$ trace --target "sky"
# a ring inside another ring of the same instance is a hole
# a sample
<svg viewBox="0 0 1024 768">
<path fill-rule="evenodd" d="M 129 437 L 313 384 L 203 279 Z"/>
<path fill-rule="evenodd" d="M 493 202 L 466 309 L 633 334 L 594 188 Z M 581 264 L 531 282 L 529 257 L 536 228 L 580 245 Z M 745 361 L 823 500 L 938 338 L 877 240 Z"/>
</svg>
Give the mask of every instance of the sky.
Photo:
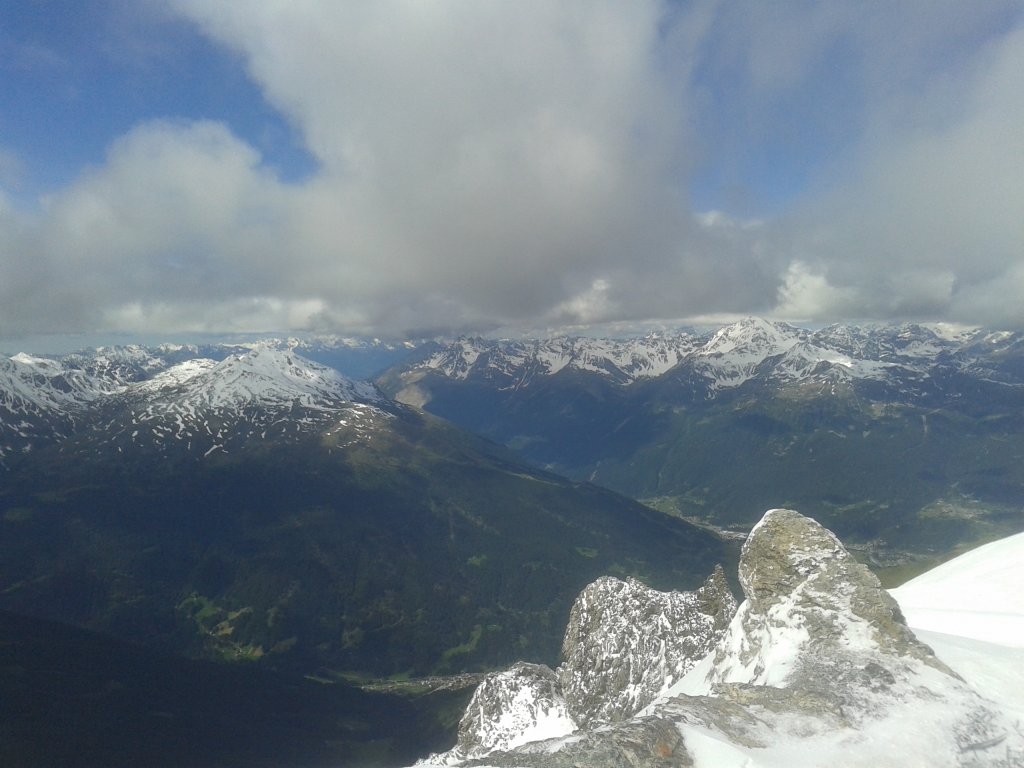
<svg viewBox="0 0 1024 768">
<path fill-rule="evenodd" d="M 751 314 L 804 323 L 924 320 L 1020 328 L 1024 317 L 1024 0 L 517 0 L 12 0 L 0 4 L 0 338 L 71 334 L 160 334 L 314 332 L 390 337 L 728 318 Z"/>
</svg>

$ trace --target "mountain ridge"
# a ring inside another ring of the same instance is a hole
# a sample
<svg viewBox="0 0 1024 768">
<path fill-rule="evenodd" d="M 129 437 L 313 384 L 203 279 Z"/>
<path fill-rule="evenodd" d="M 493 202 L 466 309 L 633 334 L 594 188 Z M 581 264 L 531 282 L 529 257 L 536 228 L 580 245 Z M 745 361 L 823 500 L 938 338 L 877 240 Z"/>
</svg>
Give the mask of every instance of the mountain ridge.
<svg viewBox="0 0 1024 768">
<path fill-rule="evenodd" d="M 857 326 L 835 325 L 812 331 L 781 322 L 749 317 L 709 332 L 685 330 L 621 339 L 566 336 L 531 340 L 464 338 L 451 342 L 418 362 L 405 365 L 406 376 L 434 372 L 456 380 L 494 375 L 507 387 L 523 387 L 538 376 L 554 376 L 565 370 L 594 373 L 622 386 L 663 376 L 678 366 L 690 366 L 709 382 L 709 391 L 734 388 L 755 377 L 774 374 L 773 360 L 798 350 L 800 358 L 813 365 L 837 367 L 855 378 L 884 379 L 888 369 L 907 368 L 921 373 L 937 362 L 967 368 L 1021 343 L 1020 334 L 972 328 L 954 331 L 943 326 L 914 323 L 890 326 Z M 780 379 L 795 378 L 795 369 L 778 371 Z"/>
<path fill-rule="evenodd" d="M 436 365 L 438 354 L 395 368 L 376 381 L 385 392 L 516 450 L 534 463 L 573 478 L 586 479 L 685 518 L 742 536 L 767 504 L 808 509 L 878 564 L 902 565 L 1020 530 L 1024 525 L 1017 500 L 1024 491 L 1024 339 L 1020 333 L 911 323 L 895 326 L 829 326 L 815 330 L 750 318 L 706 333 L 679 332 L 679 362 L 653 376 L 634 376 L 605 357 L 606 365 L 545 367 L 530 344 L 555 345 L 576 356 L 580 347 L 598 350 L 603 341 L 582 339 L 477 342 L 474 363 L 452 376 Z M 624 342 L 640 355 L 653 342 L 647 337 Z M 444 354 L 455 354 L 461 342 L 454 342 Z"/>
</svg>

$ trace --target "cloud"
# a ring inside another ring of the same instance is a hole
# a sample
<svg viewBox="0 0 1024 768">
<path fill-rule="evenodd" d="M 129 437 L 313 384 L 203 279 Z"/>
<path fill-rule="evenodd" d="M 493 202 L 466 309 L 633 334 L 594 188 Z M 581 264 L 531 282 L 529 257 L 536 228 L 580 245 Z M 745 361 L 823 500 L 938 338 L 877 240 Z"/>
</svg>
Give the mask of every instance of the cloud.
<svg viewBox="0 0 1024 768">
<path fill-rule="evenodd" d="M 144 124 L 113 144 L 102 167 L 85 172 L 74 184 L 44 200 L 40 210 L 31 215 L 11 213 L 0 225 L 12 238 L 6 242 L 0 291 L 2 324 L 12 332 L 82 330 L 108 327 L 124 305 L 154 302 L 215 302 L 252 291 L 275 272 L 264 268 L 276 260 L 287 235 L 276 226 L 288 204 L 284 190 L 259 167 L 259 157 L 217 123 L 182 124 L 158 122 Z"/>
<path fill-rule="evenodd" d="M 1024 70 L 1024 28 L 988 46 L 957 88 L 956 114 L 867 146 L 856 173 L 847 183 L 787 222 L 790 247 L 799 263 L 809 265 L 845 298 L 833 311 L 852 310 L 866 316 L 941 317 L 970 322 L 983 321 L 1016 324 L 1024 323 L 1024 309 L 1001 290 L 991 290 L 1005 279 L 1012 283 L 1024 264 L 1024 222 L 1019 201 L 1024 199 L 1024 134 L 1018 129 L 1024 119 L 1024 89 L 1020 88 L 1019 73 Z M 936 94 L 926 91 L 908 105 L 910 110 L 924 109 Z M 989 301 L 978 301 L 979 294 L 990 293 Z"/>
<path fill-rule="evenodd" d="M 286 183 L 224 122 L 151 120 L 112 141 L 105 160 L 28 212 L 0 207 L 0 331 L 326 329 L 381 334 L 755 313 L 820 320 L 922 316 L 959 320 L 1024 321 L 1009 294 L 986 304 L 985 290 L 1021 274 L 1023 185 L 1020 70 L 1024 67 L 1021 20 L 1012 3 L 935 2 L 924 15 L 913 2 L 868 9 L 847 3 L 565 0 L 519 3 L 401 2 L 350 3 L 176 0 L 169 7 L 217 44 L 234 49 L 266 98 L 300 135 L 318 168 L 306 178 Z M 768 213 L 751 222 L 742 207 L 718 215 L 695 214 L 689 190 L 709 169 L 720 188 L 774 195 Z"/>
</svg>

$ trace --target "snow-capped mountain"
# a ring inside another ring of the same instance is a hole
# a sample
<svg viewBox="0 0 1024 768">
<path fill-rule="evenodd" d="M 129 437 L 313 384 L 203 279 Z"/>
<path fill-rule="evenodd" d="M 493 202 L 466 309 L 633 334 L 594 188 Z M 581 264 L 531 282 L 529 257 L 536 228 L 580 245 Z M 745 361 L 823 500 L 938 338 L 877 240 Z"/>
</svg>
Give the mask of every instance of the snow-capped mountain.
<svg viewBox="0 0 1024 768">
<path fill-rule="evenodd" d="M 990 766 L 1004 768 L 1024 764 L 1024 727 L 1019 715 L 1023 706 L 1019 649 L 972 659 L 950 637 L 937 655 L 906 624 L 899 605 L 827 529 L 791 510 L 770 510 L 750 534 L 743 547 L 739 575 L 745 599 L 711 649 L 678 683 L 667 684 L 649 706 L 616 722 L 567 723 L 549 681 L 539 708 L 534 686 L 514 668 L 501 679 L 505 696 L 491 697 L 483 684 L 464 716 L 459 742 L 451 752 L 429 758 L 418 765 L 562 768 L 584 765 L 594 768 L 695 766 L 699 768 L 773 768 L 777 766 Z M 954 595 L 988 593 L 1020 621 L 1021 536 L 955 562 L 895 592 L 915 617 L 915 601 L 926 610 L 950 590 Z M 993 631 L 968 608 L 942 627 L 1020 644 L 1020 632 Z M 478 735 L 488 731 L 481 715 L 489 714 L 491 727 L 502 725 L 502 739 L 488 745 Z M 646 650 L 651 662 L 658 661 L 658 651 Z M 664 633 L 651 627 L 655 642 Z"/>
<path fill-rule="evenodd" d="M 78 412 L 105 394 L 117 390 L 118 384 L 53 360 L 34 357 L 22 353 L 7 359 L 0 358 L 0 465 L 8 454 L 28 450 L 38 443 L 60 438 L 74 429 Z"/>
<path fill-rule="evenodd" d="M 124 449 L 129 444 L 184 445 L 188 450 L 204 452 L 225 451 L 250 439 L 283 438 L 327 426 L 352 429 L 364 438 L 375 419 L 388 419 L 392 415 L 381 407 L 388 401 L 369 383 L 352 381 L 335 370 L 266 344 L 216 362 L 200 358 L 179 363 L 144 381 L 128 385 L 98 403 L 100 411 L 113 414 L 113 418 L 102 420 L 94 431 L 100 437 Z"/>
<path fill-rule="evenodd" d="M 132 445 L 177 445 L 207 454 L 254 437 L 285 436 L 321 427 L 329 421 L 341 428 L 391 416 L 383 407 L 389 403 L 372 384 L 353 381 L 332 368 L 307 360 L 279 345 L 268 342 L 218 360 L 196 357 L 173 364 L 141 347 L 98 350 L 95 355 L 74 354 L 58 361 L 19 355 L 0 363 L 0 457 L 74 436 L 98 444 L 108 443 L 123 450 Z M 181 347 L 167 350 L 172 355 L 182 355 Z"/>
<path fill-rule="evenodd" d="M 687 358 L 700 375 L 712 382 L 715 389 L 736 387 L 755 376 L 766 361 L 784 354 L 800 343 L 808 336 L 807 332 L 783 323 L 770 322 L 759 318 L 748 318 L 723 328 L 714 333 L 708 341 Z"/>
<path fill-rule="evenodd" d="M 53 360 L 35 357 L 21 353 L 8 359 L 0 359 L 0 406 L 8 413 L 18 413 L 39 415 L 53 411 L 64 410 L 92 401 L 103 394 L 116 390 L 121 382 L 102 377 Z"/>
<path fill-rule="evenodd" d="M 214 411 L 227 408 L 238 408 L 255 402 L 265 407 L 295 405 L 313 409 L 331 409 L 341 402 L 355 401 L 374 402 L 384 399 L 371 384 L 354 382 L 333 369 L 268 346 L 257 346 L 247 353 L 232 355 L 219 362 L 206 359 L 189 360 L 172 367 L 128 390 L 143 394 L 177 409 Z"/>
<path fill-rule="evenodd" d="M 698 344 L 698 340 L 689 334 L 681 333 L 670 336 L 651 335 L 633 340 L 577 338 L 560 338 L 544 340 L 486 340 L 479 338 L 464 338 L 449 344 L 414 366 L 413 370 L 434 370 L 452 379 L 463 380 L 478 377 L 493 378 L 502 388 L 527 386 L 533 378 L 554 375 L 562 371 L 578 371 L 598 374 L 618 384 L 627 384 L 637 380 L 657 377 L 679 364 Z"/>
<path fill-rule="evenodd" d="M 597 375 L 621 387 L 686 371 L 704 383 L 707 397 L 720 390 L 734 389 L 753 379 L 781 385 L 794 382 L 851 379 L 890 381 L 905 376 L 920 377 L 939 367 L 985 376 L 1000 364 L 999 356 L 1021 353 L 1022 341 L 1019 334 L 987 334 L 979 329 L 917 324 L 869 327 L 835 325 L 813 331 L 759 318 L 747 318 L 709 333 L 698 334 L 687 331 L 632 339 L 562 338 L 539 340 L 489 340 L 463 337 L 416 363 L 406 365 L 401 373 L 408 387 L 432 372 L 454 380 L 479 380 L 507 390 L 528 386 L 534 379 L 573 371 Z M 1012 383 L 1024 384 L 1024 377 L 1016 376 Z"/>
</svg>

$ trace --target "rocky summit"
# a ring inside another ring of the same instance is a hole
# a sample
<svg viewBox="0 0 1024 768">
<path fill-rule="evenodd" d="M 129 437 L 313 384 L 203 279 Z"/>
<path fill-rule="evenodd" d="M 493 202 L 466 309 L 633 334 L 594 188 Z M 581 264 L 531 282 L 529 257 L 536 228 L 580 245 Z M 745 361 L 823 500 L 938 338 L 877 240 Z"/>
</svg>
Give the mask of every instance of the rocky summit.
<svg viewBox="0 0 1024 768">
<path fill-rule="evenodd" d="M 684 628 L 660 617 L 668 615 L 664 595 L 646 594 L 634 584 L 618 586 L 602 579 L 581 594 L 566 644 L 574 671 L 559 670 L 565 709 L 559 704 L 562 731 L 536 729 L 530 720 L 522 732 L 542 733 L 545 737 L 517 739 L 509 732 L 490 750 L 463 740 L 450 752 L 427 761 L 423 765 L 532 766 L 540 768 L 714 766 L 718 768 L 788 765 L 901 766 L 989 766 L 1007 768 L 1024 764 L 1024 735 L 1021 726 L 944 664 L 907 626 L 898 605 L 866 567 L 858 563 L 828 529 L 792 510 L 770 510 L 751 532 L 743 547 L 739 575 L 745 599 L 703 658 L 683 661 L 691 670 L 675 684 L 669 675 L 648 705 L 633 712 L 588 701 L 590 719 L 575 714 L 574 729 L 565 728 L 564 712 L 572 712 L 577 689 L 564 683 L 588 676 L 579 659 L 592 668 L 590 691 L 608 691 L 606 668 L 616 668 L 612 679 L 626 681 L 632 668 L 657 667 Z M 576 614 L 603 615 L 623 610 L 611 625 L 628 616 L 644 616 L 645 641 L 627 665 L 620 662 L 634 624 L 624 619 L 621 644 L 602 635 L 609 622 L 582 622 Z M 702 590 L 718 593 L 715 616 L 730 605 L 716 586 L 717 573 Z M 508 709 L 495 713 L 491 726 L 523 721 Z M 488 691 L 481 685 L 463 723 L 482 710 L 478 699 Z M 531 689 L 521 684 L 522 696 L 502 699 L 508 706 L 521 707 Z M 557 700 L 554 676 L 544 672 L 545 693 Z M 489 728 L 477 719 L 473 726 L 478 733 Z M 603 650 L 576 654 L 577 647 Z"/>
<path fill-rule="evenodd" d="M 647 587 L 635 579 L 621 580 L 605 576 L 585 588 L 574 603 L 562 648 L 563 662 L 558 671 L 561 687 L 574 720 L 580 727 L 593 722 L 625 720 L 652 702 L 661 691 L 683 676 L 695 663 L 712 649 L 727 627 L 737 607 L 720 565 L 703 586 L 694 592 L 660 592 Z"/>
<path fill-rule="evenodd" d="M 508 670 L 487 676 L 477 689 L 461 721 L 457 745 L 446 754 L 433 756 L 432 761 L 451 765 L 532 744 L 609 723 L 622 723 L 630 719 L 689 671 L 697 661 L 711 652 L 726 630 L 737 606 L 720 565 L 700 588 L 692 592 L 658 592 L 633 579 L 600 578 L 582 591 L 573 605 L 563 645 L 563 663 L 554 671 L 543 665 L 519 663 Z"/>
</svg>

